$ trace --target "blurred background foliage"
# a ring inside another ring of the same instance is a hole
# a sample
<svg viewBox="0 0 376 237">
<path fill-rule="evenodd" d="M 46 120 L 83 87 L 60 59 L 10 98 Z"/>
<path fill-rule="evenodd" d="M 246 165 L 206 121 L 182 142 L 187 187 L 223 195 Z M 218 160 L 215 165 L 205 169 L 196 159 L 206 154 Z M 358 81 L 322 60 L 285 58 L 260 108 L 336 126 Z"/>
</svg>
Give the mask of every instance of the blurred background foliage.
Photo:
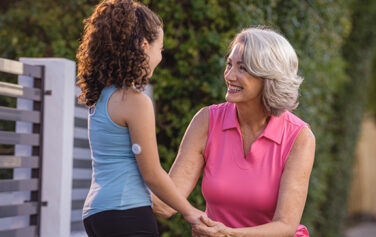
<svg viewBox="0 0 376 237">
<path fill-rule="evenodd" d="M 354 149 L 360 124 L 364 111 L 368 110 L 376 116 L 376 52 L 375 41 L 376 28 L 372 26 L 376 21 L 376 1 L 370 0 L 357 1 L 353 0 L 241 0 L 237 1 L 217 0 L 162 0 L 156 1 L 144 0 L 143 2 L 160 15 L 164 21 L 165 45 L 164 58 L 151 81 L 154 86 L 154 97 L 156 105 L 157 134 L 162 165 L 167 170 L 171 167 L 184 132 L 195 113 L 201 108 L 210 104 L 224 102 L 225 86 L 223 79 L 223 73 L 228 45 L 237 32 L 248 26 L 268 25 L 285 35 L 296 50 L 300 60 L 300 73 L 305 79 L 301 88 L 300 107 L 294 112 L 310 124 L 317 140 L 316 158 L 310 182 L 310 189 L 302 221 L 308 228 L 312 236 L 341 236 L 346 214 L 346 205 L 353 161 Z M 75 60 L 75 54 L 83 27 L 82 20 L 90 14 L 97 0 L 1 0 L 0 5 L 0 57 L 15 59 L 22 57 L 62 57 Z M 160 230 L 163 237 L 172 236 L 190 236 L 190 227 L 179 214 L 168 220 L 159 219 Z M 201 195 L 200 181 L 189 198 L 193 205 L 205 210 L 205 202 Z M 1 101 L 5 104 L 14 102 Z"/>
</svg>

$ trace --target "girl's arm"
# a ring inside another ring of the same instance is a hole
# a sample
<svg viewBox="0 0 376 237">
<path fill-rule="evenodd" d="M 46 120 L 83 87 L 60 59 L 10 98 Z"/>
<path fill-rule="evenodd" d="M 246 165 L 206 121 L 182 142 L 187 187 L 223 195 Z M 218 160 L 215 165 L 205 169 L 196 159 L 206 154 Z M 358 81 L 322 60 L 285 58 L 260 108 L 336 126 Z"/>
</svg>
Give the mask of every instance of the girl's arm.
<svg viewBox="0 0 376 237">
<path fill-rule="evenodd" d="M 152 191 L 162 200 L 180 212 L 184 217 L 188 221 L 192 224 L 200 223 L 199 217 L 204 214 L 204 213 L 195 208 L 192 207 L 183 195 L 181 195 L 175 185 L 161 166 L 157 148 L 154 112 L 152 101 L 144 94 L 128 89 L 124 103 L 124 107 L 125 121 L 129 128 L 131 139 L 133 144 L 138 144 L 141 148 L 140 154 L 136 154 L 136 158 L 140 172 L 145 182 Z"/>
<path fill-rule="evenodd" d="M 209 115 L 209 108 L 203 108 L 195 115 L 187 129 L 183 138 L 175 161 L 169 173 L 170 176 L 180 193 L 187 198 L 194 188 L 195 187 L 204 167 L 204 152 L 206 145 L 208 131 Z M 153 209 L 155 213 L 165 218 L 167 218 L 176 213 L 176 211 L 157 198 L 153 198 Z"/>
</svg>

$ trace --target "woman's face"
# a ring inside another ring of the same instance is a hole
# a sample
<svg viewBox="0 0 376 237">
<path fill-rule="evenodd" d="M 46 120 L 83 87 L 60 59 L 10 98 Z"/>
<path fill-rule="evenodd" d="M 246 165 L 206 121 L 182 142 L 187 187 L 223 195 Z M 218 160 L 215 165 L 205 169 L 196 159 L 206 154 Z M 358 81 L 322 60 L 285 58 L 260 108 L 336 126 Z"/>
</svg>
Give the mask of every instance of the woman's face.
<svg viewBox="0 0 376 237">
<path fill-rule="evenodd" d="M 263 88 L 264 83 L 262 79 L 254 77 L 247 72 L 245 65 L 242 59 L 243 55 L 243 44 L 237 43 L 234 47 L 227 59 L 227 63 L 226 68 L 224 72 L 224 77 L 226 82 L 227 88 L 227 92 L 225 97 L 228 102 L 236 103 L 249 102 L 257 100 L 261 103 L 261 96 Z"/>
<path fill-rule="evenodd" d="M 150 44 L 144 42 L 144 47 L 145 53 L 149 56 L 149 60 L 150 74 L 148 75 L 149 79 L 153 74 L 154 70 L 161 61 L 162 57 L 163 43 L 164 33 L 161 27 L 159 30 L 159 33 L 157 39 Z"/>
</svg>

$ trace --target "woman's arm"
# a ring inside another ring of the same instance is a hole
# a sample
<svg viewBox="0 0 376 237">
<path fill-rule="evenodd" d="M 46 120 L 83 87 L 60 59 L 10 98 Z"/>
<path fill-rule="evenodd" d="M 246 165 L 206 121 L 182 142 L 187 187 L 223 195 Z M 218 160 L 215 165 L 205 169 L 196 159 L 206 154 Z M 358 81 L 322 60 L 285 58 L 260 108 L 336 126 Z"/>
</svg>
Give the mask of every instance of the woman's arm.
<svg viewBox="0 0 376 237">
<path fill-rule="evenodd" d="M 202 220 L 207 226 L 200 225 L 192 229 L 197 236 L 235 236 L 240 237 L 244 236 L 251 237 L 259 237 L 266 236 L 271 237 L 294 236 L 301 218 L 307 196 L 309 179 L 313 164 L 315 149 L 315 139 L 313 134 L 309 128 L 304 127 L 297 137 L 286 162 L 281 181 L 276 211 L 272 222 L 266 224 L 253 227 L 243 228 L 229 228 L 218 222 L 214 222 L 207 218 L 202 218 Z"/>
<path fill-rule="evenodd" d="M 192 224 L 196 224 L 200 222 L 199 217 L 204 214 L 204 213 L 191 206 L 184 196 L 180 194 L 175 185 L 161 166 L 158 154 L 156 138 L 154 112 L 151 100 L 145 94 L 132 91 L 128 91 L 124 106 L 126 117 L 125 115 L 126 124 L 128 124 L 131 138 L 133 144 L 138 144 L 141 148 L 140 154 L 135 154 L 138 166 L 142 176 L 145 182 L 152 191 L 165 202 L 183 214 L 184 218 Z"/>
<path fill-rule="evenodd" d="M 170 176 L 180 193 L 187 198 L 195 186 L 202 172 L 204 165 L 204 153 L 207 139 L 209 118 L 209 111 L 208 107 L 204 107 L 195 115 L 187 129 L 183 138 L 175 161 L 169 173 Z M 164 218 L 170 217 L 177 212 L 157 198 L 153 197 L 153 211 Z"/>
</svg>

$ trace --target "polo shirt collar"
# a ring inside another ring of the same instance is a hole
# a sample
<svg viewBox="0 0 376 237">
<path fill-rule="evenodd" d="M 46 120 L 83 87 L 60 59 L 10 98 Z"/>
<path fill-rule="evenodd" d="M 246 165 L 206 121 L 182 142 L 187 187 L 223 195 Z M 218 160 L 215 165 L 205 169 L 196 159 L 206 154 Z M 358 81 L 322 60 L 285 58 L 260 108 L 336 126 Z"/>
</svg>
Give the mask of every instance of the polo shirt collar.
<svg viewBox="0 0 376 237">
<path fill-rule="evenodd" d="M 227 103 L 227 104 L 225 112 L 223 119 L 222 128 L 222 130 L 225 130 L 233 128 L 237 128 L 238 121 L 237 120 L 237 115 L 236 108 L 235 104 L 231 103 Z"/>
<path fill-rule="evenodd" d="M 282 135 L 284 128 L 283 129 L 284 114 L 280 115 L 282 116 L 277 117 L 275 116 L 271 116 L 269 121 L 266 127 L 260 136 L 261 137 L 266 137 L 266 138 L 271 140 L 276 143 L 279 144 L 281 143 Z M 222 130 L 225 130 L 239 127 L 240 132 L 240 128 L 238 124 L 236 106 L 232 103 L 228 103 L 224 117 L 223 116 Z"/>
<path fill-rule="evenodd" d="M 284 130 L 283 124 L 284 119 L 283 118 L 284 114 L 282 114 L 282 115 L 278 117 L 274 116 L 271 116 L 267 125 L 262 134 L 262 136 L 263 136 L 273 141 L 278 144 L 281 144 L 283 130 Z"/>
</svg>

